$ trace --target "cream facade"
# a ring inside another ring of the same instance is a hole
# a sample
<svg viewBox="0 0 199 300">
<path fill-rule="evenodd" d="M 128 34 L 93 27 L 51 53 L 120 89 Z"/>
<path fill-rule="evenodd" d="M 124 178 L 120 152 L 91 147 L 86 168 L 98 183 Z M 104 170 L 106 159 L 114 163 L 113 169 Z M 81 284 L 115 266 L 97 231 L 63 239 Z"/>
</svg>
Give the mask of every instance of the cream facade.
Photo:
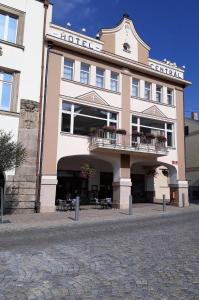
<svg viewBox="0 0 199 300">
<path fill-rule="evenodd" d="M 43 43 L 43 33 L 47 23 L 49 24 L 49 19 L 51 19 L 52 8 L 47 1 L 25 0 L 0 0 L 0 45 L 1 49 L 0 64 L 0 130 L 2 129 L 13 134 L 13 140 L 22 142 L 26 149 L 28 156 L 25 163 L 20 168 L 6 172 L 6 174 L 0 174 L 6 184 L 5 191 L 5 211 L 24 212 L 34 212 L 35 208 L 36 194 L 37 160 L 38 143 L 39 115 L 41 95 L 41 84 L 43 56 L 42 56 L 44 48 Z"/>
<path fill-rule="evenodd" d="M 47 50 L 48 68 L 46 91 L 45 124 L 44 133 L 42 164 L 41 192 L 40 196 L 41 212 L 54 211 L 56 206 L 56 199 L 71 197 L 79 193 L 82 203 L 91 202 L 96 198 L 112 197 L 114 207 L 128 208 L 129 197 L 132 193 L 135 202 L 161 202 L 164 193 L 168 202 L 179 206 L 188 205 L 188 186 L 185 173 L 183 90 L 190 83 L 184 79 L 184 70 L 173 63 L 166 61 L 159 61 L 149 58 L 150 47 L 139 37 L 132 22 L 126 14 L 117 27 L 110 29 L 102 29 L 96 39 L 84 35 L 65 28 L 50 24 L 47 31 L 46 40 L 50 45 Z M 86 164 L 95 169 L 95 175 L 88 178 L 82 177 L 82 167 Z"/>
</svg>

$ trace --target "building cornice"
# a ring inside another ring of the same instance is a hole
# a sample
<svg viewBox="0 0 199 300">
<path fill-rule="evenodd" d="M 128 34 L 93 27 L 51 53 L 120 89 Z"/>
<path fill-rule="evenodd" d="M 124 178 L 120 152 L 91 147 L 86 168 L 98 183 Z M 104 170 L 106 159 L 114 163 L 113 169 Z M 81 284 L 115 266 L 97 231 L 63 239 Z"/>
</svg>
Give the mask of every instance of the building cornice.
<svg viewBox="0 0 199 300">
<path fill-rule="evenodd" d="M 62 39 L 49 34 L 46 35 L 46 40 L 49 41 L 53 42 L 53 44 L 64 49 L 69 49 L 77 53 L 81 53 L 91 57 L 105 61 L 120 66 L 120 67 L 138 71 L 138 72 L 146 74 L 153 76 L 157 78 L 161 78 L 166 81 L 171 82 L 172 82 L 177 85 L 181 85 L 181 86 L 185 87 L 191 84 L 191 82 L 181 79 L 169 76 L 167 76 L 157 71 L 153 70 L 147 65 L 119 56 L 106 51 L 96 51 L 92 49 L 88 49 L 84 47 L 70 43 L 71 42 L 63 41 Z"/>
</svg>

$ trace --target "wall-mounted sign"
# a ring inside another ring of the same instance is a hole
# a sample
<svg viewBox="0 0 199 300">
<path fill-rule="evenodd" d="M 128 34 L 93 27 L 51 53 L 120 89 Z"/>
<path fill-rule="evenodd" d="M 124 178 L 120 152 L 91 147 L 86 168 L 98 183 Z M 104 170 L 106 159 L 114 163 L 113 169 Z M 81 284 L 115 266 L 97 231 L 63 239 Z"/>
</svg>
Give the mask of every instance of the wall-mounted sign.
<svg viewBox="0 0 199 300">
<path fill-rule="evenodd" d="M 54 36 L 63 40 L 70 43 L 83 47 L 93 50 L 97 51 L 101 51 L 102 49 L 102 45 L 90 40 L 86 39 L 83 38 L 77 35 L 66 32 L 52 32 L 51 34 Z"/>
<path fill-rule="evenodd" d="M 175 69 L 168 66 L 164 66 L 164 65 L 153 62 L 149 62 L 149 66 L 154 70 L 164 74 L 167 75 L 177 78 L 182 79 L 184 78 L 184 76 L 183 72 L 180 71 Z"/>
</svg>

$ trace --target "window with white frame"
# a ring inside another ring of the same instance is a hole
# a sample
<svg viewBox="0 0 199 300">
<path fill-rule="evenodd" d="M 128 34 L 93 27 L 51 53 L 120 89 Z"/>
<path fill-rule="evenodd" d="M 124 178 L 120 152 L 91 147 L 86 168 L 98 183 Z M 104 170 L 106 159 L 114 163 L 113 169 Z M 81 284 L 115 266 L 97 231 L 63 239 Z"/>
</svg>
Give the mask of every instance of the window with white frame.
<svg viewBox="0 0 199 300">
<path fill-rule="evenodd" d="M 118 92 L 119 85 L 118 82 L 118 77 L 119 77 L 118 73 L 113 72 L 111 71 L 110 85 L 110 89 L 113 91 Z"/>
<path fill-rule="evenodd" d="M 167 104 L 172 105 L 173 105 L 173 89 L 169 88 L 167 88 Z"/>
<path fill-rule="evenodd" d="M 159 136 L 163 136 L 167 139 L 165 144 L 169 147 L 173 147 L 174 145 L 174 124 L 154 119 L 142 118 L 143 117 L 132 116 L 132 134 L 136 132 L 141 133 L 139 138 L 136 137 L 137 141 L 139 139 L 140 142 L 144 141 L 145 137 L 148 135 L 154 135 L 154 140 Z M 137 136 L 139 136 L 138 133 Z"/>
<path fill-rule="evenodd" d="M 152 84 L 149 82 L 145 82 L 145 83 L 144 98 L 148 100 L 149 100 L 153 97 L 151 97 L 152 91 L 151 93 L 152 89 Z"/>
<path fill-rule="evenodd" d="M 104 78 L 105 70 L 101 68 L 98 68 L 97 66 L 96 71 L 96 86 L 102 88 L 104 88 Z"/>
<path fill-rule="evenodd" d="M 104 126 L 115 126 L 117 129 L 117 113 L 108 111 L 101 109 L 89 106 L 82 105 L 70 103 L 63 100 L 62 105 L 62 122 L 61 131 L 70 133 L 78 135 L 89 136 L 92 128 L 96 128 L 100 129 Z"/>
<path fill-rule="evenodd" d="M 8 72 L 0 71 L 0 109 L 3 110 L 8 111 L 10 110 L 11 102 L 12 92 L 13 78 L 13 74 Z"/>
<path fill-rule="evenodd" d="M 17 37 L 17 33 L 18 17 L 12 16 L 8 14 L 0 12 L 0 39 L 13 43 L 16 43 Z"/>
<path fill-rule="evenodd" d="M 90 65 L 83 63 L 81 63 L 80 78 L 80 82 L 85 84 L 89 84 L 90 78 Z"/>
<path fill-rule="evenodd" d="M 138 79 L 133 78 L 132 81 L 132 96 L 135 97 L 139 97 L 140 93 L 139 91 L 140 85 L 140 80 Z"/>
<path fill-rule="evenodd" d="M 160 103 L 162 102 L 162 86 L 158 85 L 156 85 L 156 101 Z"/>
<path fill-rule="evenodd" d="M 73 80 L 74 78 L 74 61 L 66 58 L 64 60 L 64 78 L 69 80 Z"/>
</svg>

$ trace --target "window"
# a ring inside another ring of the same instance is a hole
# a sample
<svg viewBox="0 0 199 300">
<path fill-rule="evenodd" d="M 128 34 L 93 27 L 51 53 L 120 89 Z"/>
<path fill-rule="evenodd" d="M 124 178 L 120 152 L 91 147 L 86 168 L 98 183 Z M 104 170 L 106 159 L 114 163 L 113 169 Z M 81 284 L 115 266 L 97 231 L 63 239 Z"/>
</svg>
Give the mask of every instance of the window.
<svg viewBox="0 0 199 300">
<path fill-rule="evenodd" d="M 110 88 L 112 91 L 116 91 L 117 93 L 118 89 L 118 74 L 114 72 L 111 72 L 111 77 Z"/>
<path fill-rule="evenodd" d="M 132 82 L 132 96 L 137 97 L 139 97 L 139 91 L 140 81 L 137 79 L 133 79 Z"/>
<path fill-rule="evenodd" d="M 104 87 L 104 76 L 105 70 L 100 68 L 96 68 L 96 86 L 102 88 Z"/>
<path fill-rule="evenodd" d="M 64 78 L 69 80 L 73 80 L 74 72 L 74 61 L 73 61 L 69 59 L 64 59 Z"/>
<path fill-rule="evenodd" d="M 107 110 L 102 110 L 98 108 L 87 106 L 76 104 L 69 103 L 65 101 L 63 101 L 62 106 L 62 131 L 67 132 L 74 134 L 88 136 L 90 135 L 90 129 L 94 127 L 95 128 L 99 128 L 99 129 L 106 125 L 111 126 L 109 125 L 117 127 L 117 113 L 111 112 L 105 111 Z"/>
<path fill-rule="evenodd" d="M 146 142 L 146 135 L 150 134 L 154 135 L 155 138 L 150 142 L 154 144 L 155 144 L 157 140 L 156 137 L 161 135 L 166 137 L 167 141 L 166 142 L 166 146 L 171 147 L 175 146 L 174 145 L 174 128 L 173 130 L 174 125 L 171 123 L 165 123 L 165 122 L 153 119 L 143 118 L 132 116 L 132 132 L 140 132 L 142 133 L 141 137 L 137 138 L 138 137 L 134 138 L 134 142 L 135 140 L 139 142 L 144 143 Z"/>
<path fill-rule="evenodd" d="M 145 89 L 144 98 L 148 100 L 152 99 L 151 98 L 151 83 L 147 82 L 145 82 Z"/>
<path fill-rule="evenodd" d="M 82 63 L 81 63 L 80 78 L 80 82 L 85 84 L 89 84 L 90 76 L 89 77 L 90 70 L 90 66 L 88 64 Z"/>
<path fill-rule="evenodd" d="M 128 43 L 124 43 L 123 45 L 123 49 L 125 52 L 129 52 L 130 54 L 130 45 Z"/>
<path fill-rule="evenodd" d="M 156 85 L 156 102 L 157 100 L 160 104 L 162 101 L 162 86 L 158 85 Z"/>
<path fill-rule="evenodd" d="M 167 88 L 167 102 L 169 105 L 173 105 L 173 90 L 169 88 Z"/>
<path fill-rule="evenodd" d="M 13 43 L 16 43 L 17 35 L 17 28 L 18 18 L 7 14 L 5 13 L 0 12 L 0 39 Z"/>
<path fill-rule="evenodd" d="M 1 71 L 0 72 L 0 109 L 3 110 L 9 111 L 10 110 L 11 100 L 12 90 L 13 78 L 13 74 Z"/>
</svg>

